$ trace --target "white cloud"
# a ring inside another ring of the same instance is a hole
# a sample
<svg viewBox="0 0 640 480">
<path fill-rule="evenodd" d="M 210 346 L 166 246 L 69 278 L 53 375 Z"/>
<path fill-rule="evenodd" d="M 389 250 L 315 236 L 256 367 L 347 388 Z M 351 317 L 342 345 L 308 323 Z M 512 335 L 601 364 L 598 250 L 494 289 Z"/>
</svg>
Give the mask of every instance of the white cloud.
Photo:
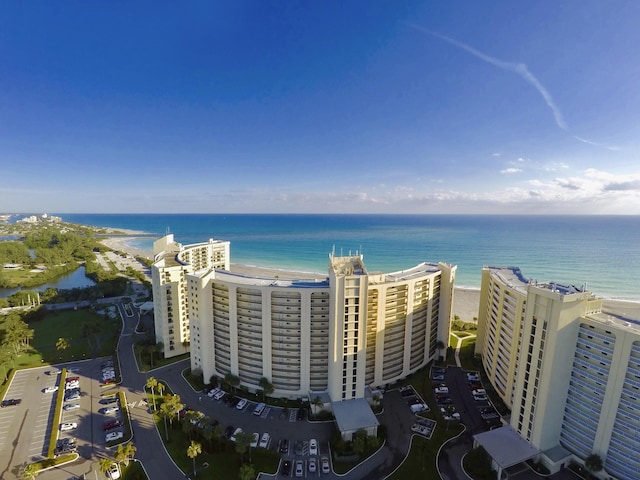
<svg viewBox="0 0 640 480">
<path fill-rule="evenodd" d="M 510 167 L 511 168 L 507 168 L 500 171 L 500 173 L 505 174 L 512 174 L 521 172 L 522 170 L 518 168 Z"/>
</svg>

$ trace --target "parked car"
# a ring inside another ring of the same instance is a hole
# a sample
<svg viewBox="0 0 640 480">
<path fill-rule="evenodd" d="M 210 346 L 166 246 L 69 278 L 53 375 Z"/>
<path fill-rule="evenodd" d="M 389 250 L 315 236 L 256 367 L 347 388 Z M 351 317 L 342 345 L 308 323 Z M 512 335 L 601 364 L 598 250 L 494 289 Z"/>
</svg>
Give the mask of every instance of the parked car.
<svg viewBox="0 0 640 480">
<path fill-rule="evenodd" d="M 216 400 L 218 400 L 222 399 L 222 397 L 227 393 L 222 390 L 219 390 L 218 392 L 214 394 L 213 398 Z"/>
<path fill-rule="evenodd" d="M 268 448 L 270 440 L 270 434 L 266 432 L 262 435 L 262 436 L 259 443 L 259 447 L 262 448 Z"/>
<path fill-rule="evenodd" d="M 309 442 L 309 455 L 313 456 L 318 455 L 318 447 L 317 440 L 315 439 L 311 439 Z"/>
<path fill-rule="evenodd" d="M 282 464 L 281 472 L 283 475 L 284 476 L 289 476 L 291 471 L 291 461 L 287 460 L 284 460 Z"/>
<path fill-rule="evenodd" d="M 112 463 L 109 467 L 107 471 L 107 475 L 111 480 L 115 480 L 119 479 L 121 475 L 120 472 L 119 467 L 117 463 Z"/>
<path fill-rule="evenodd" d="M 295 463 L 295 476 L 298 477 L 303 477 L 304 473 L 303 463 L 301 460 L 297 460 Z"/>
<path fill-rule="evenodd" d="M 331 469 L 330 468 L 330 463 L 328 457 L 322 457 L 321 460 L 322 472 L 325 473 L 330 473 Z"/>
<path fill-rule="evenodd" d="M 105 437 L 105 441 L 108 442 L 114 441 L 122 439 L 124 435 L 122 431 L 119 431 L 115 432 L 111 432 L 107 433 Z"/>
<path fill-rule="evenodd" d="M 449 391 L 448 387 L 444 386 L 438 386 L 440 387 L 435 387 L 434 392 L 437 394 L 448 394 L 449 392 Z"/>
<path fill-rule="evenodd" d="M 256 448 L 258 445 L 258 444 L 260 437 L 259 433 L 255 432 L 257 433 L 253 433 L 253 439 L 250 445 L 252 448 Z"/>
<path fill-rule="evenodd" d="M 239 410 L 243 410 L 247 404 L 247 400 L 245 399 L 240 399 L 236 406 L 237 409 Z"/>
<path fill-rule="evenodd" d="M 317 463 L 315 458 L 310 458 L 308 461 L 308 469 L 310 473 L 315 473 L 317 470 Z"/>
<path fill-rule="evenodd" d="M 257 416 L 261 415 L 264 410 L 266 406 L 265 403 L 260 403 L 258 404 L 257 404 L 253 411 L 253 414 Z"/>
<path fill-rule="evenodd" d="M 53 393 L 57 391 L 59 387 L 57 386 L 50 386 L 43 389 L 43 393 Z"/>
<path fill-rule="evenodd" d="M 66 382 L 65 385 L 65 390 L 69 390 L 79 388 L 80 384 L 79 381 L 76 381 L 72 382 Z"/>
<path fill-rule="evenodd" d="M 279 452 L 282 454 L 288 454 L 289 450 L 289 441 L 286 439 L 284 439 L 280 441 Z"/>
<path fill-rule="evenodd" d="M 209 398 L 213 398 L 220 390 L 217 388 L 213 388 L 215 389 L 210 390 L 207 394 Z"/>
<path fill-rule="evenodd" d="M 103 409 L 103 413 L 108 414 L 110 414 L 118 412 L 120 410 L 118 406 L 111 406 Z"/>
<path fill-rule="evenodd" d="M 64 404 L 63 410 L 68 411 L 77 409 L 81 408 L 79 404 L 66 404 L 65 406 Z"/>
<path fill-rule="evenodd" d="M 108 431 L 119 427 L 123 425 L 123 424 L 122 420 L 109 420 L 111 421 L 106 421 L 103 425 L 103 429 L 104 431 Z"/>
<path fill-rule="evenodd" d="M 77 428 L 77 423 L 71 422 L 66 422 L 68 423 L 64 423 L 60 424 L 60 431 L 66 431 L 73 430 Z"/>
<path fill-rule="evenodd" d="M 115 403 L 118 401 L 118 397 L 115 395 L 111 395 L 113 396 L 104 397 L 99 400 L 99 403 L 107 405 L 110 404 Z"/>
</svg>

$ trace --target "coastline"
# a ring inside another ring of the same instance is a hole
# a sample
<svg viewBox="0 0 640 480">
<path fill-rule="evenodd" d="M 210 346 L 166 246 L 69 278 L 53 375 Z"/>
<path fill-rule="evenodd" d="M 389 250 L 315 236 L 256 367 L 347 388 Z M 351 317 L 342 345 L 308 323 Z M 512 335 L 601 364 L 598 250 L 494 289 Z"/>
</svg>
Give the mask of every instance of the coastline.
<svg viewBox="0 0 640 480">
<path fill-rule="evenodd" d="M 463 321 L 468 322 L 472 322 L 478 317 L 478 313 L 480 300 L 480 289 L 466 286 L 455 287 L 454 291 L 453 314 L 458 316 Z M 103 244 L 111 249 L 124 252 L 134 256 L 151 259 L 153 258 L 153 252 L 149 250 L 138 248 L 130 244 L 131 241 L 143 238 L 148 238 L 148 234 L 144 232 L 128 231 L 126 235 L 109 236 L 99 240 Z M 603 301 L 603 313 L 622 317 L 633 320 L 640 321 L 640 301 L 619 299 L 600 297 Z M 124 231 L 124 229 L 118 229 L 118 231 Z"/>
</svg>

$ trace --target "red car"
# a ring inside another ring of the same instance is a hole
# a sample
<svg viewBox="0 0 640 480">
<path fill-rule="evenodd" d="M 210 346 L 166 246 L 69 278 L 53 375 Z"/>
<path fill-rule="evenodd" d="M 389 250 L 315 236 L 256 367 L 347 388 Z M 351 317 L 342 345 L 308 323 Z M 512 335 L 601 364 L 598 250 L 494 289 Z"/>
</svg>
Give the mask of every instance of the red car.
<svg viewBox="0 0 640 480">
<path fill-rule="evenodd" d="M 118 427 L 122 426 L 122 421 L 120 420 L 111 420 L 113 421 L 108 421 L 104 423 L 103 429 L 104 431 L 108 431 Z"/>
<path fill-rule="evenodd" d="M 66 382 L 68 383 L 71 382 L 75 382 L 80 380 L 80 377 L 74 376 L 76 377 L 70 377 L 66 378 Z"/>
</svg>

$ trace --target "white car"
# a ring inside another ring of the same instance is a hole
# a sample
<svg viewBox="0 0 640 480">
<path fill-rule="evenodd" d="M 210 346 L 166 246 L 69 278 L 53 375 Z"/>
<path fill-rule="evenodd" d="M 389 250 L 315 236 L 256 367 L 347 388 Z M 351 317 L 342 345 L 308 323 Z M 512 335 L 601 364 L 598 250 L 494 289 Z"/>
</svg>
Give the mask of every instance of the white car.
<svg viewBox="0 0 640 480">
<path fill-rule="evenodd" d="M 309 455 L 313 456 L 318 455 L 318 447 L 317 440 L 315 439 L 311 439 L 309 442 Z"/>
<path fill-rule="evenodd" d="M 308 469 L 310 473 L 315 473 L 317 470 L 317 463 L 315 458 L 310 458 L 308 461 Z"/>
<path fill-rule="evenodd" d="M 69 422 L 67 423 L 62 423 L 60 426 L 60 431 L 66 431 L 73 430 L 77 428 L 77 423 Z"/>
<path fill-rule="evenodd" d="M 116 480 L 120 478 L 121 474 L 117 463 L 113 463 L 108 469 L 106 473 L 108 477 L 112 480 Z"/>
<path fill-rule="evenodd" d="M 43 393 L 53 393 L 57 391 L 58 390 L 58 386 L 50 386 L 43 389 Z"/>
<path fill-rule="evenodd" d="M 220 400 L 225 394 L 226 393 L 222 390 L 219 390 L 214 396 L 213 398 L 216 400 Z"/>
<path fill-rule="evenodd" d="M 123 432 L 121 431 L 118 431 L 114 432 L 110 432 L 106 434 L 105 438 L 106 442 L 109 442 L 121 439 L 123 438 Z"/>
<path fill-rule="evenodd" d="M 213 398 L 220 390 L 217 388 L 213 388 L 215 389 L 210 390 L 207 394 L 209 398 Z"/>
<path fill-rule="evenodd" d="M 298 477 L 302 477 L 304 474 L 303 462 L 300 460 L 299 460 L 295 462 L 295 476 Z"/>
<path fill-rule="evenodd" d="M 238 403 L 236 407 L 239 410 L 243 410 L 247 404 L 248 403 L 246 399 L 241 399 Z"/>
<path fill-rule="evenodd" d="M 266 432 L 262 435 L 262 436 L 259 443 L 259 447 L 262 448 L 268 448 L 270 440 L 270 434 Z"/>
<path fill-rule="evenodd" d="M 436 387 L 433 391 L 437 394 L 448 394 L 449 392 L 449 391 L 448 387 L 444 386 L 440 386 L 442 387 Z"/>
<path fill-rule="evenodd" d="M 65 385 L 65 389 L 68 390 L 79 388 L 80 384 L 79 381 L 75 381 L 71 382 L 67 382 Z"/>
<path fill-rule="evenodd" d="M 80 405 L 78 404 L 66 404 L 63 408 L 63 410 L 67 411 L 76 409 L 80 408 Z"/>
<path fill-rule="evenodd" d="M 117 406 L 111 406 L 103 409 L 103 412 L 106 414 L 110 414 L 115 413 L 119 411 L 119 407 Z"/>
<path fill-rule="evenodd" d="M 322 468 L 322 472 L 325 473 L 330 473 L 331 470 L 329 461 L 328 457 L 322 457 L 321 462 Z"/>
<path fill-rule="evenodd" d="M 250 445 L 252 448 L 256 448 L 258 445 L 259 440 L 260 436 L 259 433 L 255 432 L 257 433 L 253 433 L 253 439 Z"/>
</svg>

